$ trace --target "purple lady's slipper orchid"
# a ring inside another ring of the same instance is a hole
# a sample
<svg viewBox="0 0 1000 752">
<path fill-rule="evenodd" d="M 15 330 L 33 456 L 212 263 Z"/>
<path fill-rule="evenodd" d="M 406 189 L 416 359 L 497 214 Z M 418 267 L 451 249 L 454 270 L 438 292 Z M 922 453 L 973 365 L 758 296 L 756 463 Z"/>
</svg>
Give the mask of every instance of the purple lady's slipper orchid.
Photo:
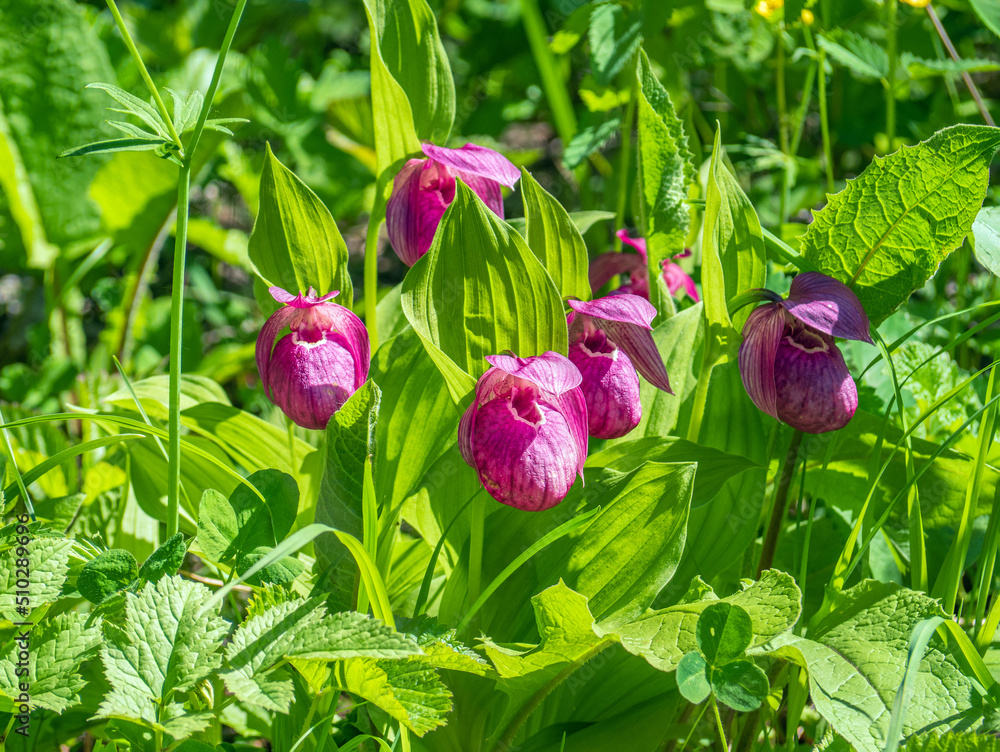
<svg viewBox="0 0 1000 752">
<path fill-rule="evenodd" d="M 629 282 L 622 285 L 611 294 L 630 293 L 649 299 L 648 255 L 645 238 L 631 238 L 623 228 L 616 233 L 621 242 L 635 249 L 636 253 L 624 253 L 610 252 L 599 255 L 590 263 L 589 278 L 592 289 L 595 293 L 612 278 L 622 274 L 629 274 Z M 661 265 L 663 278 L 671 295 L 675 295 L 680 291 L 687 294 L 695 303 L 700 300 L 694 281 L 680 266 L 672 261 L 690 256 L 691 252 L 686 250 L 670 259 L 663 261 Z"/>
<path fill-rule="evenodd" d="M 480 481 L 491 496 L 502 503 L 527 511 L 538 511 L 550 508 L 563 500 L 583 468 L 587 453 L 587 408 L 580 386 L 581 376 L 576 367 L 561 354 L 547 352 L 539 356 L 520 358 L 509 355 L 486 356 L 492 367 L 478 380 L 474 401 L 462 417 L 458 431 L 458 442 L 464 460 L 477 471 Z"/>
<path fill-rule="evenodd" d="M 835 342 L 834 337 L 873 343 L 869 333 L 869 320 L 856 295 L 840 281 L 816 272 L 803 272 L 794 277 L 788 298 L 760 306 L 751 313 L 743 328 L 744 340 L 739 349 L 739 366 L 746 391 L 758 408 L 775 418 L 807 433 L 821 433 L 841 429 L 852 419 L 858 404 L 856 385 Z"/>
<path fill-rule="evenodd" d="M 474 191 L 495 214 L 504 218 L 501 185 L 513 187 L 521 176 L 519 170 L 501 154 L 488 148 L 469 143 L 456 150 L 423 143 L 422 149 L 427 159 L 410 159 L 395 177 L 393 190 L 386 209 L 386 225 L 391 245 L 403 262 L 411 266 L 428 251 L 441 218 L 455 197 L 457 177 Z"/>
<path fill-rule="evenodd" d="M 270 287 L 269 291 L 274 299 L 285 304 L 269 318 L 262 328 L 256 344 L 256 361 L 267 397 L 299 426 L 312 429 L 324 429 L 330 418 L 367 379 L 370 361 L 369 337 L 363 322 L 347 308 L 329 301 L 340 293 L 336 290 L 319 298 L 312 287 L 306 295 L 294 296 L 278 287 Z M 287 326 L 291 331 L 275 343 L 276 336 Z"/>
<path fill-rule="evenodd" d="M 639 424 L 642 415 L 637 370 L 654 386 L 671 394 L 667 372 L 650 333 L 656 310 L 648 301 L 635 294 L 621 293 L 590 301 L 570 300 L 569 305 L 574 309 L 568 316 L 570 345 L 569 357 L 582 375 L 582 389 L 587 405 L 589 435 L 597 438 L 606 439 L 624 436 Z"/>
</svg>

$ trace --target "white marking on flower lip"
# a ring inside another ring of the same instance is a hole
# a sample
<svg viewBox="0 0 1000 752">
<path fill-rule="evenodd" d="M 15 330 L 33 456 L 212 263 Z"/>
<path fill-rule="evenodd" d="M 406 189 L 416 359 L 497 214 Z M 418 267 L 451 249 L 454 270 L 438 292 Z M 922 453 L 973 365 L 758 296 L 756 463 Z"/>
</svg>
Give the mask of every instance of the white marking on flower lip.
<svg viewBox="0 0 1000 752">
<path fill-rule="evenodd" d="M 292 340 L 295 345 L 307 349 L 312 349 L 326 345 L 329 341 L 326 332 L 322 332 L 322 337 L 318 340 L 312 341 L 300 339 L 298 332 L 292 332 Z"/>
<path fill-rule="evenodd" d="M 595 352 L 589 349 L 586 344 L 586 340 L 579 342 L 579 346 L 583 351 L 584 353 L 590 357 L 601 357 L 610 358 L 613 362 L 617 361 L 620 350 L 616 347 L 610 352 Z"/>
<path fill-rule="evenodd" d="M 786 335 L 785 338 L 788 343 L 807 354 L 821 353 L 825 353 L 829 352 L 829 348 L 826 342 L 819 338 L 819 345 L 815 347 L 809 347 L 798 341 L 791 335 Z"/>
<path fill-rule="evenodd" d="M 538 414 L 539 418 L 536 422 L 523 417 L 518 412 L 514 407 L 512 402 L 508 400 L 506 404 L 508 409 L 513 417 L 517 420 L 526 424 L 534 428 L 538 428 L 546 423 L 546 419 L 544 413 L 538 409 L 537 404 L 533 405 L 534 411 Z"/>
</svg>

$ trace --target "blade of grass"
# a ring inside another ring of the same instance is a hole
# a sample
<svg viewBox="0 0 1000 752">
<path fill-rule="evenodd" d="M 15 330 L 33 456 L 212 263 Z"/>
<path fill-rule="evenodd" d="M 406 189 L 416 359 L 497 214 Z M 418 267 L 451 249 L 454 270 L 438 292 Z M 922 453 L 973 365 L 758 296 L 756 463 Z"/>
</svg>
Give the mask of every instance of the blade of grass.
<svg viewBox="0 0 1000 752">
<path fill-rule="evenodd" d="M 902 735 L 906 712 L 914 693 L 919 668 L 929 642 L 938 627 L 946 620 L 942 617 L 932 617 L 919 621 L 910 636 L 903 680 L 894 700 L 884 752 L 896 752 Z"/>
<path fill-rule="evenodd" d="M 975 634 L 976 646 L 982 653 L 991 642 L 997 630 L 997 625 L 994 621 L 992 631 L 988 627 L 986 616 L 986 607 L 993 579 L 1000 540 L 1000 484 L 997 484 L 982 553 L 975 588 L 976 607 L 975 612 Z M 1000 619 L 1000 597 L 995 597 L 990 617 Z"/>
<path fill-rule="evenodd" d="M 36 518 L 32 502 L 27 492 L 25 483 L 18 468 L 11 443 L 7 432 L 8 426 L 1 410 L 0 411 L 0 423 L 2 423 L 2 434 L 5 454 L 15 479 L 15 484 L 20 493 L 26 509 L 33 522 Z"/>
<path fill-rule="evenodd" d="M 371 454 L 365 460 L 363 482 L 362 507 L 363 527 L 363 545 L 369 557 L 373 562 L 377 560 L 378 548 L 378 513 L 373 480 Z M 369 604 L 369 597 L 367 588 L 363 584 L 358 589 L 357 610 L 362 613 L 367 613 Z"/>
<path fill-rule="evenodd" d="M 427 600 L 437 563 L 449 532 L 465 510 L 474 500 L 478 496 L 479 490 L 457 512 L 440 536 L 429 560 L 414 607 L 413 619 L 418 618 Z"/>
<path fill-rule="evenodd" d="M 546 27 L 537 0 L 520 0 L 522 20 L 528 40 L 552 115 L 557 132 L 564 145 L 568 144 L 576 132 L 577 126 L 575 115 L 567 87 L 558 70 L 556 60 L 548 45 Z"/>
</svg>

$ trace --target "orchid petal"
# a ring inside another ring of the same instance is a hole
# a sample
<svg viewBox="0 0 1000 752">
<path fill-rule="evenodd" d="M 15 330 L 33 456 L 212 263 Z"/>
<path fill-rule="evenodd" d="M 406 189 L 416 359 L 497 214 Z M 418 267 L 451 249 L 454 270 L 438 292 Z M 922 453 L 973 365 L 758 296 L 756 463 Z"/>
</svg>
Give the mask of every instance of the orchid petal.
<svg viewBox="0 0 1000 752">
<path fill-rule="evenodd" d="M 294 295 L 276 286 L 272 286 L 267 289 L 271 295 L 276 301 L 292 307 L 300 309 L 312 307 L 331 300 L 339 295 L 339 291 L 332 291 L 322 296 L 318 296 L 314 288 L 311 285 L 307 294 L 302 294 Z"/>
<path fill-rule="evenodd" d="M 656 314 L 656 309 L 650 302 L 637 295 L 621 294 L 616 296 L 607 296 L 589 301 L 585 301 L 572 299 L 568 301 L 569 306 L 578 313 L 597 319 L 631 324 L 647 330 L 651 330 L 651 323 Z M 600 328 L 606 328 L 599 324 Z"/>
<path fill-rule="evenodd" d="M 346 307 L 335 304 L 327 304 L 315 310 L 315 314 L 320 320 L 326 329 L 343 335 L 344 339 L 343 345 L 350 353 L 357 367 L 354 384 L 354 390 L 360 387 L 367 379 L 370 365 L 370 340 L 366 327 L 359 317 Z"/>
<path fill-rule="evenodd" d="M 779 419 L 798 430 L 816 434 L 840 429 L 850 421 L 858 407 L 858 397 L 855 383 L 840 351 L 830 336 L 803 328 L 798 336 L 806 342 L 797 341 L 795 332 L 782 338 L 775 357 L 775 384 Z M 822 343 L 816 347 L 816 339 Z"/>
<path fill-rule="evenodd" d="M 587 408 L 588 434 L 599 439 L 618 438 L 627 434 L 639 424 L 642 414 L 639 379 L 634 366 L 624 351 L 607 341 L 604 331 L 599 331 L 593 336 L 569 346 L 569 357 L 582 373 L 583 381 L 580 388 L 584 396 Z"/>
<path fill-rule="evenodd" d="M 607 252 L 596 257 L 590 263 L 588 275 L 591 288 L 595 293 L 609 281 L 620 274 L 633 274 L 645 268 L 645 262 L 638 254 L 628 253 Z"/>
<path fill-rule="evenodd" d="M 695 302 L 699 302 L 700 299 L 693 279 L 678 265 L 667 261 L 663 266 L 663 278 L 671 295 L 676 294 L 678 290 L 683 289 L 690 298 Z"/>
<path fill-rule="evenodd" d="M 490 210 L 500 218 L 504 219 L 504 210 L 502 193 L 500 183 L 492 179 L 465 172 L 458 172 L 456 177 L 460 179 L 483 201 Z"/>
<path fill-rule="evenodd" d="M 642 260 L 643 264 L 647 264 L 648 254 L 646 241 L 643 237 L 634 238 L 630 237 L 625 229 L 621 229 L 616 232 L 616 236 L 622 243 L 634 248 Z"/>
<path fill-rule="evenodd" d="M 258 335 L 255 348 L 255 357 L 260 377 L 267 390 L 269 365 L 274 344 L 278 334 L 289 324 L 290 319 L 294 317 L 297 312 L 295 308 L 288 306 L 284 306 L 271 315 L 262 327 Z M 275 291 L 281 288 L 270 288 Z"/>
<path fill-rule="evenodd" d="M 454 176 L 448 168 L 426 159 L 410 159 L 394 178 L 393 190 L 386 207 L 386 227 L 392 247 L 404 263 L 411 267 L 429 249 L 441 219 L 454 197 L 455 189 Z"/>
<path fill-rule="evenodd" d="M 475 469 L 476 465 L 473 442 L 473 438 L 475 427 L 476 410 L 477 405 L 474 402 L 465 412 L 460 420 L 458 431 L 458 445 L 463 458 L 467 464 Z"/>
<path fill-rule="evenodd" d="M 775 379 L 775 359 L 785 326 L 785 312 L 779 303 L 759 306 L 751 313 L 743 327 L 744 340 L 739 348 L 739 366 L 745 389 L 753 402 L 762 411 L 779 420 Z"/>
<path fill-rule="evenodd" d="M 520 171 L 505 157 L 497 151 L 474 144 L 467 144 L 457 149 L 451 149 L 426 143 L 421 145 L 423 153 L 433 160 L 460 172 L 467 173 L 498 182 L 512 188 L 520 178 Z"/>
<path fill-rule="evenodd" d="M 558 395 L 551 400 L 554 407 L 565 417 L 567 425 L 570 429 L 577 453 L 576 474 L 583 480 L 583 472 L 588 450 L 588 431 L 587 408 L 585 398 L 581 390 L 576 388 Z"/>
<path fill-rule="evenodd" d="M 781 304 L 791 315 L 813 328 L 830 336 L 872 343 L 869 320 L 855 293 L 843 283 L 829 276 L 816 272 L 804 272 L 797 275 L 792 282 L 789 296 Z"/>
<path fill-rule="evenodd" d="M 507 374 L 531 381 L 546 391 L 556 395 L 560 395 L 580 385 L 582 378 L 578 370 L 568 358 L 552 351 L 548 351 L 541 355 L 524 358 L 501 354 L 485 357 L 489 363 Z"/>
</svg>

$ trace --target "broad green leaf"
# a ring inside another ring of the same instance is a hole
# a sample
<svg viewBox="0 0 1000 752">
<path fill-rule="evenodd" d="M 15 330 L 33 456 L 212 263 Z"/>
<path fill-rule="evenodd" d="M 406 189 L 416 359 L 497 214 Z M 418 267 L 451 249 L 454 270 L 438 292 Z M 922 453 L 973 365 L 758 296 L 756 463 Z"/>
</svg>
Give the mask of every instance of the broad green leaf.
<svg viewBox="0 0 1000 752">
<path fill-rule="evenodd" d="M 908 739 L 904 747 L 905 752 L 1000 752 L 1000 741 L 995 736 L 981 733 L 931 733 L 915 734 Z M 1000 15 L 1000 7 L 997 14 Z"/>
<path fill-rule="evenodd" d="M 182 533 L 177 533 L 166 541 L 143 563 L 138 572 L 138 577 L 147 582 L 156 582 L 165 575 L 170 576 L 175 575 L 182 565 L 187 551 L 187 543 Z"/>
<path fill-rule="evenodd" d="M 304 563 L 291 556 L 285 556 L 263 567 L 250 576 L 246 576 L 248 571 L 271 553 L 275 549 L 270 546 L 259 546 L 253 549 L 239 554 L 236 560 L 235 568 L 237 573 L 245 577 L 245 582 L 255 586 L 262 586 L 266 584 L 281 585 L 290 585 L 304 570 Z"/>
<path fill-rule="evenodd" d="M 1000 36 L 1000 0 L 970 0 L 970 4 L 978 17 L 995 35 Z"/>
<path fill-rule="evenodd" d="M 766 698 L 770 689 L 767 677 L 761 668 L 747 660 L 737 660 L 711 669 L 710 676 L 712 690 L 720 702 L 735 710 L 746 713 L 757 709 Z"/>
<path fill-rule="evenodd" d="M 621 127 L 621 120 L 617 117 L 613 117 L 598 125 L 585 128 L 576 133 L 564 149 L 562 156 L 563 163 L 566 168 L 572 170 L 581 164 L 593 154 L 600 150 L 604 145 Z"/>
<path fill-rule="evenodd" d="M 989 178 L 989 165 L 1000 144 L 1000 129 L 983 126 L 957 125 L 941 130 L 926 141 L 876 160 L 841 192 L 831 197 L 827 206 L 817 213 L 801 241 L 802 256 L 818 270 L 845 282 L 856 292 L 873 324 L 877 325 L 935 273 L 941 261 L 960 245 L 970 230 L 984 198 Z"/>
<path fill-rule="evenodd" d="M 591 52 L 592 67 L 595 78 L 600 85 L 608 85 L 634 54 L 642 38 L 643 15 L 637 9 L 627 13 L 624 9 L 615 4 L 608 3 L 596 6 L 592 12 L 588 34 Z"/>
<path fill-rule="evenodd" d="M 170 708 L 172 699 L 192 689 L 221 665 L 222 656 L 219 650 L 227 630 L 226 621 L 202 608 L 213 593 L 203 585 L 175 576 L 162 578 L 158 583 L 148 583 L 138 594 L 126 593 L 126 620 L 121 628 L 106 623 L 102 658 L 111 690 L 98 710 L 97 717 L 129 719 L 160 727 L 171 728 L 164 720 L 169 716 L 179 734 L 201 723 L 201 718 L 185 718 L 178 708 Z M 168 712 L 158 713 L 157 706 L 166 706 Z"/>
<path fill-rule="evenodd" d="M 365 459 L 375 451 L 375 434 L 382 392 L 370 379 L 333 415 L 326 429 L 326 446 L 325 465 L 316 512 L 316 522 L 329 526 L 360 539 L 363 533 L 362 504 Z M 347 568 L 344 574 L 357 572 L 351 559 L 345 558 L 346 550 L 333 535 L 322 535 L 315 543 L 317 562 L 324 569 L 333 571 L 339 565 Z"/>
<path fill-rule="evenodd" d="M 974 240 L 974 250 L 976 258 L 986 269 L 996 276 L 1000 276 L 1000 206 L 982 207 L 973 224 L 972 229 Z"/>
<path fill-rule="evenodd" d="M 219 563 L 230 560 L 236 553 L 233 543 L 239 534 L 239 530 L 235 510 L 224 495 L 213 489 L 208 489 L 203 494 L 199 504 L 197 541 L 199 549 L 212 561 Z"/>
<path fill-rule="evenodd" d="M 660 276 L 660 263 L 683 250 L 690 223 L 690 211 L 686 202 L 689 188 L 694 179 L 694 170 L 683 127 L 666 90 L 654 77 L 646 53 L 640 50 L 636 72 L 637 80 L 637 113 L 638 135 L 637 160 L 639 176 L 640 210 L 645 237 L 647 242 L 650 279 L 655 280 Z M 658 309 L 664 308 L 659 299 L 661 293 L 658 285 L 651 285 L 651 300 Z"/>
<path fill-rule="evenodd" d="M 459 416 L 443 378 L 414 331 L 409 329 L 381 345 L 372 360 L 370 377 L 378 386 L 384 398 L 376 427 L 374 475 L 375 486 L 380 498 L 393 508 L 413 492 L 429 468 L 456 441 Z"/>
<path fill-rule="evenodd" d="M 100 618 L 88 626 L 86 613 L 71 611 L 47 619 L 31 629 L 27 666 L 29 680 L 17 674 L 21 646 L 13 641 L 0 665 L 0 691 L 13 702 L 21 695 L 20 683 L 28 681 L 32 708 L 41 708 L 59 713 L 81 702 L 80 693 L 86 683 L 79 673 L 81 663 L 96 654 L 101 640 Z"/>
<path fill-rule="evenodd" d="M 855 75 L 862 78 L 879 80 L 887 77 L 889 72 L 889 59 L 886 51 L 869 39 L 851 31 L 837 30 L 836 32 L 819 36 L 818 43 L 827 53 L 832 60 L 847 68 Z"/>
<path fill-rule="evenodd" d="M 376 21 L 379 43 L 378 47 L 383 63 L 405 94 L 411 108 L 414 129 L 418 138 L 440 144 L 446 143 L 452 127 L 455 111 L 454 81 L 447 56 L 439 36 L 436 18 L 426 0 L 365 0 Z"/>
<path fill-rule="evenodd" d="M 138 565 L 134 557 L 130 552 L 120 549 L 112 549 L 102 553 L 97 557 L 87 562 L 77 577 L 77 590 L 92 603 L 99 604 L 111 595 L 129 586 L 138 576 Z"/>
<path fill-rule="evenodd" d="M 866 581 L 840 594 L 832 613 L 812 630 L 809 639 L 788 634 L 779 636 L 767 647 L 779 656 L 794 661 L 807 669 L 811 696 L 820 714 L 859 752 L 875 752 L 884 748 L 894 699 L 903 679 L 910 635 L 917 623 L 926 618 L 945 615 L 937 602 L 924 595 L 887 583 Z M 943 731 L 960 724 L 960 716 L 980 702 L 973 680 L 963 673 L 953 644 L 946 644 L 939 635 L 929 642 L 921 670 L 917 676 L 903 729 L 904 736 L 929 728 Z"/>
<path fill-rule="evenodd" d="M 69 569 L 69 557 L 73 544 L 72 540 L 52 538 L 33 538 L 28 542 L 27 553 L 30 574 L 28 588 L 31 609 L 36 609 L 56 601 L 59 597 Z M 28 614 L 19 612 L 16 601 L 18 592 L 25 589 L 17 584 L 24 577 L 17 572 L 20 547 L 15 537 L 13 547 L 7 550 L 0 559 L 0 616 L 12 622 L 25 621 Z"/>
<path fill-rule="evenodd" d="M 205 377 L 189 374 L 182 374 L 181 381 L 180 410 L 184 410 L 205 403 L 220 403 L 224 405 L 230 405 L 229 398 L 224 389 L 215 381 Z M 169 417 L 169 376 L 164 374 L 150 377 L 132 383 L 132 388 L 149 417 L 165 420 Z M 136 405 L 131 393 L 126 386 L 103 398 L 103 402 L 136 413 Z"/>
<path fill-rule="evenodd" d="M 413 659 L 395 661 L 359 658 L 335 663 L 334 675 L 337 686 L 370 702 L 420 736 L 437 727 L 445 724 L 452 707 L 451 693 L 434 670 L 419 660 Z"/>
<path fill-rule="evenodd" d="M 580 211 L 578 212 L 569 212 L 569 217 L 581 234 L 585 233 L 598 222 L 610 220 L 614 219 L 616 215 L 612 212 L 598 211 Z M 524 217 L 505 219 L 507 224 L 523 237 L 525 237 L 527 232 L 526 227 L 526 220 Z"/>
<path fill-rule="evenodd" d="M 678 663 L 676 671 L 676 678 L 678 689 L 685 699 L 692 703 L 699 704 L 705 701 L 712 692 L 712 688 L 709 682 L 708 675 L 709 668 L 705 659 L 698 652 L 691 652 L 684 655 Z"/>
<path fill-rule="evenodd" d="M 697 583 L 693 594 L 676 605 L 647 613 L 631 622 L 620 626 L 618 631 L 622 644 L 629 652 L 644 657 L 653 667 L 666 672 L 674 671 L 683 655 L 697 649 L 697 623 L 702 613 L 710 606 L 721 602 L 742 607 L 749 615 L 752 623 L 753 637 L 750 650 L 759 652 L 762 646 L 791 628 L 798 618 L 800 611 L 800 593 L 791 575 L 768 569 L 757 582 L 743 580 L 741 591 L 720 600 L 710 589 L 705 594 Z"/>
<path fill-rule="evenodd" d="M 721 602 L 709 606 L 702 612 L 696 625 L 696 641 L 702 654 L 711 665 L 716 666 L 726 663 L 740 657 L 751 644 L 753 637 L 753 626 L 750 616 L 744 608 L 731 603 Z"/>
<path fill-rule="evenodd" d="M 347 268 L 348 250 L 334 219 L 327 208 L 311 189 L 275 158 L 268 144 L 260 181 L 260 206 L 248 246 L 249 255 L 260 274 L 269 284 L 278 286 L 294 295 L 313 287 L 320 295 L 337 290 L 341 293 L 336 302 L 347 307 L 351 306 L 353 299 L 352 283 Z"/>
<path fill-rule="evenodd" d="M 727 310 L 727 302 L 738 294 L 764 286 L 766 279 L 766 259 L 761 226 L 755 211 L 735 178 L 724 165 L 721 143 L 721 130 L 717 130 L 708 178 L 703 241 L 703 292 L 711 346 L 720 348 L 722 355 L 735 345 L 736 336 L 752 311 L 752 307 L 745 307 L 730 317 Z"/>
<path fill-rule="evenodd" d="M 587 301 L 591 296 L 588 274 L 589 261 L 586 246 L 581 234 L 562 205 L 536 181 L 528 171 L 522 167 L 521 189 L 523 197 L 526 225 L 525 239 L 529 247 L 548 272 L 561 296 L 565 298 L 574 297 Z"/>
<path fill-rule="evenodd" d="M 549 352 L 567 353 L 567 329 L 563 304 L 551 278 L 520 236 L 496 217 L 470 189 L 459 181 L 454 200 L 441 221 L 429 252 L 415 264 L 403 282 L 402 305 L 408 320 L 423 340 L 446 380 L 455 375 L 449 371 L 449 362 L 462 372 L 477 378 L 489 368 L 484 357 L 510 349 L 520 358 Z"/>
</svg>

